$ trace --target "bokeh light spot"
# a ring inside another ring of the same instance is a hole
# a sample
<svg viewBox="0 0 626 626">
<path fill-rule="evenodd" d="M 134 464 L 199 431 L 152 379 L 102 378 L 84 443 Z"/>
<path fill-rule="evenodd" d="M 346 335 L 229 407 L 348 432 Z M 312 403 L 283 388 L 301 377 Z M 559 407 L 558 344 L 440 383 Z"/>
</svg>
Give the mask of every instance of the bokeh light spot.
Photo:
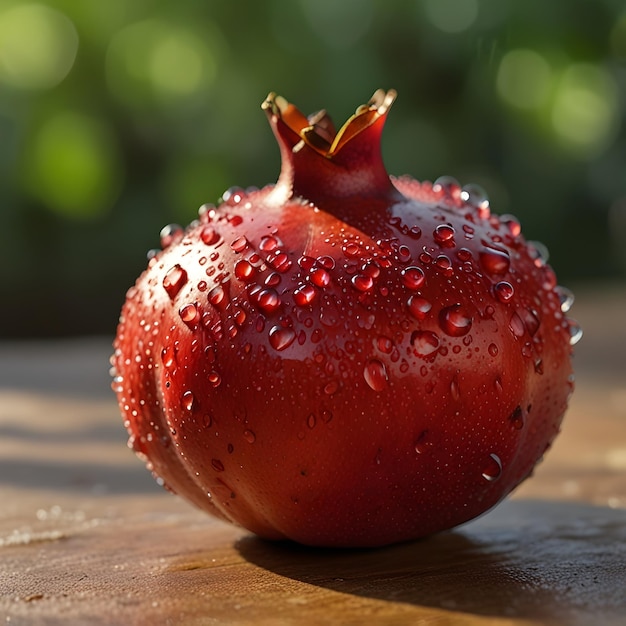
<svg viewBox="0 0 626 626">
<path fill-rule="evenodd" d="M 330 45 L 336 48 L 347 48 L 354 44 L 367 33 L 371 25 L 373 17 L 373 5 L 372 0 L 344 0 L 340 1 L 332 0 L 300 0 L 303 11 L 317 36 Z"/>
<path fill-rule="evenodd" d="M 39 3 L 28 3 L 9 6 L 0 11 L 0 82 L 12 88 L 26 90 L 41 90 L 56 86 L 67 76 L 74 64 L 78 49 L 79 39 L 74 24 L 63 14 Z"/>
<path fill-rule="evenodd" d="M 610 33 L 610 41 L 613 52 L 619 59 L 626 59 L 626 13 L 623 13 L 617 20 Z"/>
<path fill-rule="evenodd" d="M 505 54 L 500 63 L 497 74 L 496 81 L 497 92 L 507 104 L 523 109 L 536 109 L 545 104 L 550 93 L 552 74 L 550 66 L 543 56 L 533 50 L 525 49 L 516 49 Z"/>
<path fill-rule="evenodd" d="M 579 63 L 570 65 L 564 73 L 558 85 L 553 106 L 551 120 L 556 136 L 568 147 L 576 150 L 579 156 L 590 158 L 595 156 L 611 144 L 618 130 L 619 110 L 617 87 L 611 75 L 603 68 L 590 64 Z"/>
<path fill-rule="evenodd" d="M 444 32 L 449 33 L 460 33 L 470 28 L 477 18 L 479 9 L 477 0 L 423 0 L 423 4 L 426 15 L 429 20 L 435 27 Z"/>
<path fill-rule="evenodd" d="M 110 209 L 120 190 L 122 175 L 118 146 L 113 140 L 111 131 L 103 122 L 80 113 L 64 112 L 53 116 L 43 124 L 27 151 L 23 178 L 28 192 L 36 197 L 52 211 L 69 218 L 91 218 L 105 213 Z"/>
<path fill-rule="evenodd" d="M 201 37 L 188 28 L 158 20 L 146 20 L 128 26 L 117 33 L 108 48 L 106 63 L 108 86 L 115 96 L 126 103 L 142 106 L 152 101 L 168 105 L 200 94 L 215 81 L 217 70 L 217 61 L 207 39 Z"/>
</svg>

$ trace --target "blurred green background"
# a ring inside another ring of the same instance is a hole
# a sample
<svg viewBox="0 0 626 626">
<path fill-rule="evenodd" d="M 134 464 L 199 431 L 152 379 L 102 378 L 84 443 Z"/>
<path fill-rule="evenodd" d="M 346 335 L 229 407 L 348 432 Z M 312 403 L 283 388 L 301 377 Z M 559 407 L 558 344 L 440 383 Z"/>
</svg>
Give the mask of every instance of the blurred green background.
<svg viewBox="0 0 626 626">
<path fill-rule="evenodd" d="M 260 186 L 275 181 L 279 167 L 278 150 L 259 105 L 270 90 L 279 92 L 307 113 L 326 107 L 340 124 L 380 86 L 400 92 L 384 133 L 384 153 L 389 172 L 432 180 L 445 173 L 487 188 L 494 212 L 517 214 L 527 237 L 545 242 L 562 283 L 625 279 L 626 263 L 626 2 L 615 0 L 283 0 L 247 1 L 213 0 L 0 0 L 0 338 L 113 333 L 125 292 L 146 265 L 146 251 L 157 246 L 162 225 L 193 220 L 201 203 L 216 200 L 229 186 Z"/>
</svg>

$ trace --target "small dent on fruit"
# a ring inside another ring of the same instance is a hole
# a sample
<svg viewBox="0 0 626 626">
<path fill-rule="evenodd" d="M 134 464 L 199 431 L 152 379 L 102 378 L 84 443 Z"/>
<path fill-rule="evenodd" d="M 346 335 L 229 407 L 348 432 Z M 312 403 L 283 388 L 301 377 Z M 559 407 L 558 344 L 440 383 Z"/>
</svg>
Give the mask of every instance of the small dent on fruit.
<svg viewBox="0 0 626 626">
<path fill-rule="evenodd" d="M 382 391 L 387 387 L 389 380 L 387 370 L 383 362 L 374 358 L 368 361 L 364 369 L 363 373 L 365 380 L 371 389 L 378 392 Z"/>
<path fill-rule="evenodd" d="M 482 470 L 482 477 L 489 482 L 493 482 L 499 479 L 502 474 L 503 468 L 502 462 L 499 456 L 495 453 L 491 453 L 488 458 Z"/>
<path fill-rule="evenodd" d="M 458 375 L 458 373 L 455 373 L 451 380 L 450 385 L 450 394 L 451 398 L 455 401 L 459 400 L 461 396 L 460 385 Z"/>
<path fill-rule="evenodd" d="M 525 425 L 525 419 L 524 412 L 521 406 L 517 405 L 509 417 L 508 420 L 515 430 L 522 430 Z"/>
<path fill-rule="evenodd" d="M 163 279 L 162 284 L 169 297 L 173 300 L 180 291 L 187 281 L 188 276 L 186 270 L 177 263 L 168 270 Z"/>
<path fill-rule="evenodd" d="M 472 326 L 473 320 L 472 316 L 468 314 L 462 306 L 458 303 L 444 308 L 440 311 L 439 318 L 439 324 L 443 331 L 450 336 L 455 337 L 460 337 L 466 335 L 470 330 Z"/>
<path fill-rule="evenodd" d="M 415 440 L 414 447 L 415 452 L 419 455 L 421 455 L 425 453 L 432 447 L 432 443 L 429 439 L 429 431 L 426 429 L 419 434 Z"/>
</svg>

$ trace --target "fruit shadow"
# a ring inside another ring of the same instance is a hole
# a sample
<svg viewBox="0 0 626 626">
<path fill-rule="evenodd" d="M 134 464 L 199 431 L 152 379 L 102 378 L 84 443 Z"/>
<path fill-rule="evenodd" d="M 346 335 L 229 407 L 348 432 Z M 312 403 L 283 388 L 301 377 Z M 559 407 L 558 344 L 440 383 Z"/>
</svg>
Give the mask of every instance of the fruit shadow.
<svg viewBox="0 0 626 626">
<path fill-rule="evenodd" d="M 526 619 L 582 624 L 605 618 L 610 623 L 626 613 L 626 511 L 578 504 L 523 500 L 504 503 L 494 511 L 460 528 L 416 541 L 377 549 L 341 550 L 309 548 L 290 543 L 271 543 L 248 535 L 237 542 L 236 548 L 244 559 L 261 568 L 291 579 L 354 596 L 484 616 Z"/>
</svg>

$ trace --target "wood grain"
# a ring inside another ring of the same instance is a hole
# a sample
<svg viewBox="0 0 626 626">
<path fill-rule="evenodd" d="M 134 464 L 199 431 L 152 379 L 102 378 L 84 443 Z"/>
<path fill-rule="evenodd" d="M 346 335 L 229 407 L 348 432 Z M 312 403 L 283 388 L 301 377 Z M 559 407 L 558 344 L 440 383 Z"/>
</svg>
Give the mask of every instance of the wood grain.
<svg viewBox="0 0 626 626">
<path fill-rule="evenodd" d="M 108 341 L 96 340 L 0 345 L 0 623 L 32 625 L 47 624 L 213 624 L 424 624 L 429 625 L 626 624 L 626 291 L 622 286 L 582 291 L 574 311 L 586 330 L 576 355 L 577 388 L 561 435 L 534 477 L 494 511 L 458 529 L 424 540 L 377 550 L 329 551 L 263 542 L 241 530 L 213 520 L 159 488 L 125 446 L 125 434 L 108 384 Z"/>
</svg>

